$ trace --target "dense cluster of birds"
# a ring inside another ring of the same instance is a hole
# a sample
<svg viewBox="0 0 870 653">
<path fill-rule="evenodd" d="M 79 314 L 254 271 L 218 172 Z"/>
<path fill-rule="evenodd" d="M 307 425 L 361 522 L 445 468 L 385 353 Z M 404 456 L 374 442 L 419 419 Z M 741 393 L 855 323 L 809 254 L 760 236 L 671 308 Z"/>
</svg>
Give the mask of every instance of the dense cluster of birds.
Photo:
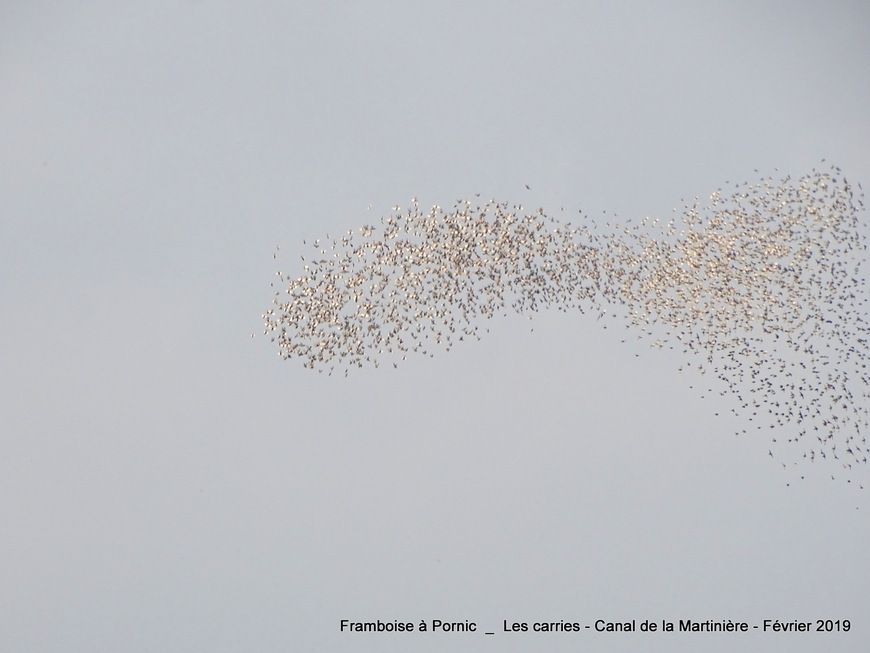
<svg viewBox="0 0 870 653">
<path fill-rule="evenodd" d="M 870 399 L 867 300 L 861 267 L 867 249 L 857 221 L 863 206 L 860 192 L 835 167 L 798 178 L 767 179 L 714 192 L 702 205 L 697 198 L 669 222 L 646 219 L 632 226 L 600 225 L 586 217 L 580 227 L 509 203 L 460 201 L 451 208 L 422 211 L 415 199 L 407 209 L 397 208 L 379 224 L 313 242 L 314 255 L 304 259 L 301 276 L 280 273 L 273 308 L 263 315 L 266 328 L 284 358 L 301 358 L 307 368 L 347 374 L 353 368 L 400 362 L 415 353 L 429 355 L 456 342 L 479 337 L 483 320 L 512 311 L 528 315 L 544 308 L 619 315 L 654 347 L 670 346 L 681 350 L 701 372 L 718 378 L 724 393 L 736 397 L 734 412 L 753 421 L 756 429 L 770 429 L 773 444 L 793 447 L 789 459 L 828 460 L 848 470 L 867 461 Z"/>
</svg>

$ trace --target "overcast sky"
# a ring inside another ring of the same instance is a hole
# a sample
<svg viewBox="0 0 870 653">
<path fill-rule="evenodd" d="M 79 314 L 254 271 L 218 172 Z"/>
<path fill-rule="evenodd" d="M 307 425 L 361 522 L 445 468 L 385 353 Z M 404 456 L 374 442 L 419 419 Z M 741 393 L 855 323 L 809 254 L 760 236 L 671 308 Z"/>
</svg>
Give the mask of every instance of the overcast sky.
<svg viewBox="0 0 870 653">
<path fill-rule="evenodd" d="M 768 454 L 768 436 L 736 436 L 746 425 L 696 372 L 679 372 L 680 354 L 620 341 L 621 324 L 558 311 L 494 318 L 486 337 L 432 357 L 331 379 L 284 359 L 262 331 L 261 314 L 270 308 L 278 244 L 288 268 L 301 267 L 302 241 L 371 224 L 416 196 L 424 208 L 474 196 L 600 215 L 628 224 L 661 215 L 723 185 L 838 164 L 850 180 L 870 186 L 870 13 L 865 2 L 304 2 L 0 2 L 0 288 L 4 336 L 0 345 L 0 649 L 12 651 L 643 651 L 866 651 L 870 645 L 870 492 L 830 478 L 825 468 L 801 466 L 799 482 Z M 502 622 L 569 621 L 590 624 L 598 620 L 852 620 L 849 633 L 507 634 Z M 341 634 L 341 621 L 475 621 L 478 633 Z"/>
</svg>

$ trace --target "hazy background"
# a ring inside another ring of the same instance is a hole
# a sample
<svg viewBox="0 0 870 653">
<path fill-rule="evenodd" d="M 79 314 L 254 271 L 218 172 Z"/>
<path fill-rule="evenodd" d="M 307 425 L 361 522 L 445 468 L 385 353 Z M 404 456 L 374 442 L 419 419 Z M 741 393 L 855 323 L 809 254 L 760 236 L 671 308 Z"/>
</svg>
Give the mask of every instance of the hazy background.
<svg viewBox="0 0 870 653">
<path fill-rule="evenodd" d="M 502 651 L 651 650 L 866 651 L 870 645 L 870 493 L 848 486 L 817 465 L 799 483 L 769 456 L 766 437 L 735 437 L 747 425 L 730 414 L 731 401 L 708 394 L 676 353 L 620 342 L 622 325 L 556 312 L 492 320 L 490 336 L 433 357 L 332 379 L 278 358 L 259 318 L 270 306 L 278 243 L 285 271 L 301 265 L 302 240 L 375 223 L 396 204 L 446 205 L 475 193 L 532 207 L 614 213 L 625 223 L 669 214 L 687 198 L 767 174 L 804 174 L 826 157 L 855 182 L 870 183 L 870 10 L 865 2 L 236 2 L 0 2 L 0 291 L 3 333 L 0 355 L 0 649 L 7 651 Z M 848 634 L 501 634 L 502 621 L 598 620 L 852 619 Z M 500 634 L 340 634 L 341 620 L 471 620 Z"/>
</svg>

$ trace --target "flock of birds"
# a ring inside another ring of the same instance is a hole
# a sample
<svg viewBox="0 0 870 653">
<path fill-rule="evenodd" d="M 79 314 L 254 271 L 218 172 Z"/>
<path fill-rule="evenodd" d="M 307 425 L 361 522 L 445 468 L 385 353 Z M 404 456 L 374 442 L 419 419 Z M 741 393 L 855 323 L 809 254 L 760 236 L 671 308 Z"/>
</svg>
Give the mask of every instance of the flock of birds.
<svg viewBox="0 0 870 653">
<path fill-rule="evenodd" d="M 736 397 L 734 412 L 753 421 L 756 429 L 770 430 L 774 445 L 790 447 L 789 460 L 830 461 L 846 472 L 867 461 L 870 399 L 867 300 L 861 268 L 867 247 L 857 224 L 863 200 L 836 167 L 797 178 L 767 179 L 713 192 L 702 207 L 697 198 L 677 217 L 667 222 L 646 219 L 633 226 L 600 225 L 586 217 L 580 227 L 508 203 L 459 201 L 449 211 L 437 206 L 422 212 L 415 199 L 405 211 L 396 206 L 378 227 L 367 225 L 337 237 L 314 241 L 298 277 L 280 273 L 272 308 L 262 317 L 283 358 L 300 357 L 307 368 L 348 374 L 351 369 L 390 363 L 395 366 L 412 354 L 431 355 L 461 340 L 479 338 L 482 321 L 510 311 L 526 314 L 548 308 L 617 316 L 655 347 L 679 348 L 699 370 L 720 380 L 722 392 Z"/>
</svg>

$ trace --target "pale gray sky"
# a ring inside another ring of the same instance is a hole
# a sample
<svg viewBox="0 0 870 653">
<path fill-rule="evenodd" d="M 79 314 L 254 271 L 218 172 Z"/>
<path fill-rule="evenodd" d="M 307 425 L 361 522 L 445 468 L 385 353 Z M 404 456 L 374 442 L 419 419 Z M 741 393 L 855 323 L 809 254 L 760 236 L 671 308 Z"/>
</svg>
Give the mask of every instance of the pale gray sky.
<svg viewBox="0 0 870 653">
<path fill-rule="evenodd" d="M 683 360 L 675 353 L 619 342 L 621 324 L 604 331 L 594 318 L 551 313 L 495 320 L 486 339 L 431 358 L 331 379 L 279 358 L 268 338 L 250 338 L 270 304 L 276 243 L 292 268 L 303 240 L 375 223 L 396 204 L 446 205 L 475 193 L 533 207 L 615 213 L 625 223 L 669 214 L 687 198 L 774 172 L 802 175 L 827 158 L 855 182 L 870 184 L 870 14 L 864 2 L 261 2 L 201 2 L 3 3 L 0 12 L 0 286 L 5 337 L 0 345 L 0 547 L 0 649 L 13 651 L 470 650 L 867 651 L 870 644 L 869 496 L 810 466 L 798 484 L 769 455 L 766 437 L 735 437 L 743 425 L 725 398 L 701 397 L 699 376 L 675 371 Z M 502 621 L 600 620 L 852 620 L 850 634 L 503 634 Z M 471 620 L 499 634 L 348 635 L 338 632 L 341 620 Z"/>
</svg>

